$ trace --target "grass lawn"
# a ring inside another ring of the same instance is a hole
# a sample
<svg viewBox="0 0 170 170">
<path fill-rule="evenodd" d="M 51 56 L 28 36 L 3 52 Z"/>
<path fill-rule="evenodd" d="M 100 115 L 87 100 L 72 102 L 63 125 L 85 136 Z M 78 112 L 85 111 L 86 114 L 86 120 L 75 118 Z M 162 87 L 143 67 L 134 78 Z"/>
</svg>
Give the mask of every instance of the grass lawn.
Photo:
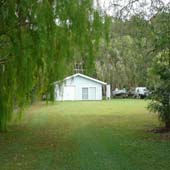
<svg viewBox="0 0 170 170">
<path fill-rule="evenodd" d="M 149 114 L 146 108 L 147 104 L 147 101 L 141 100 L 126 100 L 116 99 L 111 101 L 91 102 L 63 102 L 47 105 L 41 103 L 33 106 L 28 110 L 22 124 L 15 125 L 11 125 L 8 133 L 0 133 L 0 170 L 170 170 L 170 134 L 156 134 L 151 132 L 150 130 L 160 125 L 155 115 Z"/>
</svg>

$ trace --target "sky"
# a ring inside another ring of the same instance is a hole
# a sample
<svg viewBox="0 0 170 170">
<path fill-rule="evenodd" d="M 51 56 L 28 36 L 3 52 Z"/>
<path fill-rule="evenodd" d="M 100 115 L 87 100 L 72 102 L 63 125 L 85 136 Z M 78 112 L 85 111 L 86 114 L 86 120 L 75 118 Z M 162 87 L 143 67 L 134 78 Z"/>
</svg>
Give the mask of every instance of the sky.
<svg viewBox="0 0 170 170">
<path fill-rule="evenodd" d="M 118 10 L 119 9 L 128 4 L 129 0 L 94 0 L 96 1 L 95 4 L 98 4 L 101 8 L 105 10 L 107 14 L 112 15 L 114 15 L 116 10 L 117 12 Z M 146 14 L 150 14 L 151 13 L 150 8 L 151 0 L 138 0 L 138 2 L 134 3 L 132 7 L 133 8 L 136 10 L 136 9 L 140 10 L 137 12 L 142 12 L 142 11 L 146 13 Z M 170 0 L 162 0 L 162 1 L 166 6 L 169 2 L 170 5 Z M 114 4 L 118 4 L 120 5 L 119 7 L 114 5 Z M 153 0 L 154 4 L 156 1 L 157 0 Z"/>
</svg>

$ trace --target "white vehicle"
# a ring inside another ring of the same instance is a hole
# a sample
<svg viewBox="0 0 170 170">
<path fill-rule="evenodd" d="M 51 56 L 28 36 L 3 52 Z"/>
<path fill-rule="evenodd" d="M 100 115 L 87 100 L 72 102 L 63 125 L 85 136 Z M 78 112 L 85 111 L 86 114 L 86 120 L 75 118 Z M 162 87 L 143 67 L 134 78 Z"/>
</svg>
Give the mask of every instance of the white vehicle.
<svg viewBox="0 0 170 170">
<path fill-rule="evenodd" d="M 139 98 L 144 98 L 148 96 L 149 94 L 149 92 L 146 87 L 136 87 L 135 90 L 134 97 Z"/>
<path fill-rule="evenodd" d="M 120 91 L 117 87 L 113 92 L 112 90 L 112 96 L 114 97 L 119 96 L 126 97 L 127 93 L 126 89 L 124 88 L 125 89 L 120 89 Z"/>
</svg>

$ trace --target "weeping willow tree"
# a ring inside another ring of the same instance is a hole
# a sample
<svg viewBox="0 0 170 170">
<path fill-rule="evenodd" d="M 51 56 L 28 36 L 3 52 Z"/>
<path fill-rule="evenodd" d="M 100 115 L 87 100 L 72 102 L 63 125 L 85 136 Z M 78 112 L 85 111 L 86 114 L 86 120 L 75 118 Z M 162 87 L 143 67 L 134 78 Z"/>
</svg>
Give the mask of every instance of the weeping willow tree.
<svg viewBox="0 0 170 170">
<path fill-rule="evenodd" d="M 109 22 L 97 12 L 93 7 L 93 0 L 13 0 L 2 0 L 0 8 L 1 25 L 0 26 L 0 42 L 1 46 L 0 51 L 0 131 L 6 131 L 8 122 L 11 120 L 14 110 L 17 110 L 19 116 L 22 109 L 26 103 L 31 103 L 32 98 L 50 90 L 51 86 L 49 85 L 54 81 L 60 79 L 70 71 L 70 65 L 73 61 L 75 51 L 78 50 L 81 54 L 85 53 L 84 58 L 86 62 L 86 67 L 90 69 L 93 62 L 93 56 L 100 37 L 103 33 L 104 24 Z"/>
</svg>

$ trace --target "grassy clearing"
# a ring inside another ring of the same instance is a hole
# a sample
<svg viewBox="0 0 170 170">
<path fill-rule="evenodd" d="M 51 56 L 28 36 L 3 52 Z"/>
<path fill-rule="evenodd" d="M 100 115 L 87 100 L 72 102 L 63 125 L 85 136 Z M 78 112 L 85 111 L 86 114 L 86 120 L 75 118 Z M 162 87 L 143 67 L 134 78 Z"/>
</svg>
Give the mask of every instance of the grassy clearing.
<svg viewBox="0 0 170 170">
<path fill-rule="evenodd" d="M 6 134 L 0 134 L 0 169 L 3 170 L 169 170 L 170 164 L 170 137 L 167 138 L 167 134 L 162 135 L 149 132 L 152 128 L 159 126 L 156 115 L 149 114 L 146 109 L 147 101 L 141 100 L 121 100 L 117 99 L 112 101 L 92 102 L 64 102 L 49 105 L 39 104 L 31 107 L 28 111 L 22 124 L 11 126 L 9 132 Z"/>
</svg>

